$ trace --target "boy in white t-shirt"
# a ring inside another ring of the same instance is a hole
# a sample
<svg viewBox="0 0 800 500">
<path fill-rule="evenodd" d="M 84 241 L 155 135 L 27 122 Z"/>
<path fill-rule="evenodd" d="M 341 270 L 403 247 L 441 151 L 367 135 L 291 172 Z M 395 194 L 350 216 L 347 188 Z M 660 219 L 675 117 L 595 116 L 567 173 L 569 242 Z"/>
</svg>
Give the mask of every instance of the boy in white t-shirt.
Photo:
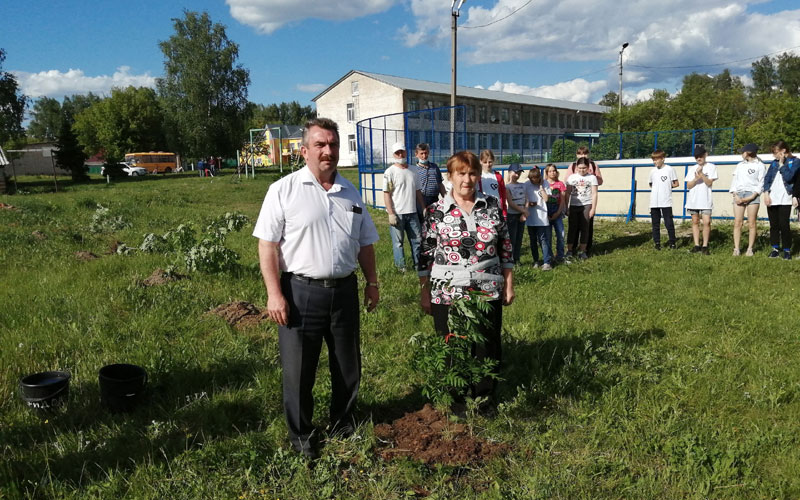
<svg viewBox="0 0 800 500">
<path fill-rule="evenodd" d="M 678 187 L 677 175 L 672 167 L 665 164 L 665 152 L 661 150 L 655 150 L 651 155 L 654 166 L 650 173 L 649 184 L 651 189 L 650 198 L 650 208 L 653 239 L 656 251 L 661 249 L 660 240 L 661 235 L 660 228 L 660 221 L 663 216 L 668 235 L 668 246 L 671 250 L 676 248 L 676 238 L 673 220 L 672 203 L 672 188 Z"/>
<path fill-rule="evenodd" d="M 417 267 L 419 248 L 421 240 L 421 226 L 417 212 L 417 206 L 424 206 L 423 200 L 416 171 L 408 168 L 406 161 L 406 151 L 403 142 L 397 142 L 391 147 L 395 162 L 385 170 L 383 177 L 384 202 L 388 215 L 395 267 L 403 273 L 406 269 L 403 245 L 404 233 L 407 237 L 411 249 L 413 266 Z"/>
<path fill-rule="evenodd" d="M 697 163 L 694 167 L 689 167 L 685 181 L 688 192 L 685 207 L 692 217 L 692 229 L 694 246 L 691 252 L 705 255 L 709 254 L 708 244 L 710 235 L 711 215 L 713 207 L 713 199 L 712 184 L 718 177 L 716 166 L 706 161 L 707 153 L 704 146 L 697 145 L 694 153 Z M 702 219 L 702 231 L 703 235 L 702 248 L 700 244 L 700 223 Z"/>
</svg>

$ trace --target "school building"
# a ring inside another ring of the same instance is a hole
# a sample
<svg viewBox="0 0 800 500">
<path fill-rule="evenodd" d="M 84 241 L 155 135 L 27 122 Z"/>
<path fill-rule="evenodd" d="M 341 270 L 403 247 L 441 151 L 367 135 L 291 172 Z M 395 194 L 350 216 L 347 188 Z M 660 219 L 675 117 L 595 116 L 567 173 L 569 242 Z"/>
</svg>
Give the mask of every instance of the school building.
<svg viewBox="0 0 800 500">
<path fill-rule="evenodd" d="M 474 151 L 485 148 L 496 150 L 549 149 L 558 136 L 565 133 L 599 133 L 602 126 L 603 113 L 608 109 L 604 106 L 461 86 L 457 86 L 456 104 L 465 106 L 466 117 L 456 117 L 466 123 L 466 148 Z M 352 70 L 311 100 L 316 103 L 317 116 L 330 118 L 338 124 L 341 142 L 340 166 L 358 165 L 356 123 L 363 119 L 395 114 L 382 120 L 378 126 L 383 129 L 403 130 L 405 121 L 402 113 L 450 106 L 450 84 Z M 430 115 L 435 133 L 412 135 L 413 139 L 431 143 L 434 148 L 449 143 L 449 110 L 445 109 Z M 420 115 L 409 115 L 409 120 L 423 121 L 428 119 Z"/>
</svg>

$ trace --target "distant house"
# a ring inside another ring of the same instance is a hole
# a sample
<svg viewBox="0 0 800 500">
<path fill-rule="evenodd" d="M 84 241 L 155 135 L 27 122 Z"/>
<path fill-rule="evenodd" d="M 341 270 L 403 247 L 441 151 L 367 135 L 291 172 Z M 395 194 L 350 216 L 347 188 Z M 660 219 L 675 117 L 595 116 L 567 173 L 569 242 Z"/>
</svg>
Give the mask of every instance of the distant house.
<svg viewBox="0 0 800 500">
<path fill-rule="evenodd" d="M 288 164 L 293 154 L 299 154 L 302 138 L 302 127 L 294 125 L 272 124 L 266 124 L 264 127 L 264 134 L 261 138 L 253 136 L 253 142 L 259 142 L 260 145 L 267 145 L 269 148 L 269 154 L 255 156 L 255 166 L 268 166 L 281 164 L 282 158 L 284 166 Z"/>
<path fill-rule="evenodd" d="M 605 106 L 489 90 L 458 85 L 456 104 L 465 106 L 467 135 L 466 140 L 467 149 L 475 151 L 487 148 L 496 150 L 549 149 L 557 135 L 566 133 L 587 134 L 600 132 L 602 127 L 602 115 L 609 109 Z M 450 106 L 450 84 L 352 70 L 314 98 L 318 116 L 330 118 L 338 124 L 341 144 L 339 165 L 357 165 L 356 123 L 361 120 L 384 115 Z M 421 134 L 413 130 L 421 130 L 422 115 L 409 117 L 410 139 L 415 142 L 429 142 L 434 149 L 449 144 L 449 110 L 444 109 L 428 119 L 439 132 L 434 136 Z M 403 115 L 396 115 L 373 125 L 388 129 L 404 130 Z M 413 128 L 410 120 L 416 119 Z"/>
</svg>

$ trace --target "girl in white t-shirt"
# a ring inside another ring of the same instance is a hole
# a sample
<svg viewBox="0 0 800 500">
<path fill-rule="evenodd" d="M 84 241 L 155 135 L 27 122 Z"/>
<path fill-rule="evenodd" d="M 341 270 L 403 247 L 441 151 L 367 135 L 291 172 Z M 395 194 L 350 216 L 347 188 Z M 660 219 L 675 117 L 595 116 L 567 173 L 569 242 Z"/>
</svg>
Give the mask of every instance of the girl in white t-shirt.
<svg viewBox="0 0 800 500">
<path fill-rule="evenodd" d="M 547 198 L 548 183 L 543 178 L 541 170 L 535 165 L 529 172 L 529 182 L 525 184 L 526 188 L 526 196 L 529 208 L 526 224 L 529 236 L 532 256 L 535 268 L 541 265 L 541 270 L 546 271 L 552 269 L 552 256 L 550 222 L 548 217 Z M 538 262 L 538 246 L 542 250 L 542 262 Z"/>
<path fill-rule="evenodd" d="M 480 163 L 482 167 L 481 177 L 478 181 L 478 190 L 487 196 L 492 196 L 498 199 L 500 203 L 504 217 L 507 217 L 507 207 L 505 183 L 502 175 L 498 172 L 492 170 L 495 159 L 493 152 L 488 149 L 484 149 L 480 155 Z"/>
<path fill-rule="evenodd" d="M 707 153 L 704 146 L 696 146 L 694 155 L 698 164 L 689 168 L 686 176 L 687 198 L 685 207 L 692 217 L 692 229 L 694 246 L 691 252 L 705 255 L 709 254 L 708 244 L 710 235 L 711 215 L 713 207 L 713 199 L 712 184 L 718 177 L 716 166 L 706 161 Z M 702 219 L 702 229 L 703 243 L 700 247 L 700 223 Z"/>
<path fill-rule="evenodd" d="M 734 242 L 733 256 L 740 256 L 740 242 L 744 216 L 746 210 L 749 230 L 746 256 L 753 256 L 753 248 L 756 236 L 756 225 L 760 202 L 760 195 L 763 189 L 763 182 L 766 171 L 766 167 L 757 156 L 758 147 L 754 144 L 747 144 L 741 150 L 743 161 L 738 164 L 734 170 L 732 182 L 729 191 L 733 196 L 734 216 L 733 238 Z"/>
<path fill-rule="evenodd" d="M 677 175 L 672 167 L 664 164 L 666 155 L 663 150 L 656 150 L 650 155 L 655 167 L 650 172 L 649 184 L 651 189 L 650 200 L 650 208 L 653 240 L 656 251 L 661 249 L 660 240 L 661 236 L 660 229 L 660 223 L 662 216 L 668 235 L 668 246 L 671 250 L 676 248 L 676 238 L 673 220 L 672 203 L 672 189 L 678 186 Z"/>
<path fill-rule="evenodd" d="M 582 260 L 588 258 L 586 250 L 589 234 L 589 225 L 591 218 L 595 216 L 598 196 L 598 180 L 596 176 L 589 174 L 589 169 L 591 161 L 587 158 L 579 158 L 576 164 L 576 173 L 568 177 L 566 184 L 566 196 L 568 207 L 568 221 L 569 221 L 566 259 L 570 261 L 576 244 L 581 252 L 577 256 Z"/>
</svg>

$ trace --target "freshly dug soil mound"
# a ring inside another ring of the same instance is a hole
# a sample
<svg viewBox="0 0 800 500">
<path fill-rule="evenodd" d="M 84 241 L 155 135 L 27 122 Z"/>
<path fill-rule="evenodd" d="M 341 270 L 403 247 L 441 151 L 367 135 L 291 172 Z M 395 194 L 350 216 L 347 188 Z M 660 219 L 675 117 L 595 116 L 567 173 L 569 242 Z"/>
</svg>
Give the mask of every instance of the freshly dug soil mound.
<svg viewBox="0 0 800 500">
<path fill-rule="evenodd" d="M 383 459 L 388 460 L 398 456 L 404 456 L 430 464 L 436 463 L 455 466 L 483 463 L 508 449 L 507 445 L 487 441 L 470 435 L 465 424 L 449 422 L 447 417 L 436 411 L 430 404 L 426 404 L 420 411 L 409 413 L 390 424 L 377 424 L 374 429 L 375 434 L 381 441 L 390 441 L 394 446 L 381 449 L 378 453 Z"/>
<path fill-rule="evenodd" d="M 157 267 L 149 277 L 143 280 L 142 285 L 146 287 L 160 285 L 186 278 L 187 276 L 176 273 L 169 273 L 163 269 Z"/>
<path fill-rule="evenodd" d="M 262 322 L 269 319 L 267 312 L 263 312 L 254 305 L 244 301 L 237 301 L 220 305 L 208 312 L 214 314 L 224 319 L 232 326 L 240 329 L 257 325 Z"/>
<path fill-rule="evenodd" d="M 86 261 L 90 261 L 98 258 L 98 256 L 90 252 L 86 251 L 77 251 L 79 252 L 75 252 L 74 256 L 79 260 Z"/>
</svg>

